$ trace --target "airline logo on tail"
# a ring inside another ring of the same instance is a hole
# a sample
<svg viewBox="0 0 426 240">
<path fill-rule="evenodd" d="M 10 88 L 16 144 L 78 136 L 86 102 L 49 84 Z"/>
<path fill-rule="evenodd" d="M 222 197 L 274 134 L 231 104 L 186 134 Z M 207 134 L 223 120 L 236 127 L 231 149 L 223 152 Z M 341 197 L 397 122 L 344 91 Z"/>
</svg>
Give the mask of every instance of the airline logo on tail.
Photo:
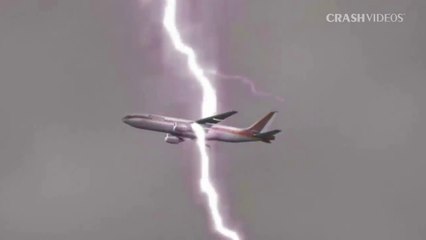
<svg viewBox="0 0 426 240">
<path fill-rule="evenodd" d="M 244 133 L 250 136 L 260 139 L 260 141 L 268 143 L 271 143 L 272 140 L 275 140 L 275 135 L 282 131 L 280 130 L 264 131 L 262 130 L 267 130 L 272 122 L 277 112 L 275 111 L 269 113 L 261 119 L 243 131 L 243 133 Z"/>
</svg>

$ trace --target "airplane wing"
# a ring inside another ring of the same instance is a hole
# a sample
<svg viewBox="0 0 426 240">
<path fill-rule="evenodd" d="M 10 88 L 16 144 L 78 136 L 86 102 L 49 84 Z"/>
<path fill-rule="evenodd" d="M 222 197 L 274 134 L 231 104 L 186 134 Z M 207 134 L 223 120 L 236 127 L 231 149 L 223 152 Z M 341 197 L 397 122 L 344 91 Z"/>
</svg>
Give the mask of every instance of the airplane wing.
<svg viewBox="0 0 426 240">
<path fill-rule="evenodd" d="M 231 111 L 229 112 L 228 112 L 220 114 L 205 118 L 201 119 L 196 121 L 196 123 L 204 125 L 211 125 L 216 124 L 233 115 L 237 113 L 237 111 Z"/>
</svg>

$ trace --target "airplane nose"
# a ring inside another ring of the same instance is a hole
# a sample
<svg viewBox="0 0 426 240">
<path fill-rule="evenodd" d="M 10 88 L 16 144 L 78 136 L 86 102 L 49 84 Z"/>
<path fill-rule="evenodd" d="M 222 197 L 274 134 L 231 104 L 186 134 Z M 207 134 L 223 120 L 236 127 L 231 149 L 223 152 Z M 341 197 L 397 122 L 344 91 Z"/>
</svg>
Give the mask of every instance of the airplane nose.
<svg viewBox="0 0 426 240">
<path fill-rule="evenodd" d="M 122 122 L 123 122 L 127 124 L 129 124 L 129 118 L 130 117 L 126 116 L 122 118 Z"/>
</svg>

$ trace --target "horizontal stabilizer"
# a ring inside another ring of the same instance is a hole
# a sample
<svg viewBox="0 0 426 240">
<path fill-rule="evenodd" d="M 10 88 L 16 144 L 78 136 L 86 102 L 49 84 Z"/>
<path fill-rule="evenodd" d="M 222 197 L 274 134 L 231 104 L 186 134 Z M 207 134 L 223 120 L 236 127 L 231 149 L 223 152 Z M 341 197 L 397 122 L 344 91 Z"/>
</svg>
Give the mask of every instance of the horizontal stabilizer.
<svg viewBox="0 0 426 240">
<path fill-rule="evenodd" d="M 196 121 L 196 123 L 201 124 L 216 124 L 233 115 L 237 113 L 237 111 L 232 111 L 228 112 L 220 114 L 205 118 L 201 119 Z"/>
<path fill-rule="evenodd" d="M 275 135 L 281 132 L 281 130 L 277 129 L 278 130 L 274 130 L 270 131 L 257 134 L 255 134 L 255 138 L 256 137 L 264 139 L 269 139 L 273 140 L 274 135 Z"/>
</svg>

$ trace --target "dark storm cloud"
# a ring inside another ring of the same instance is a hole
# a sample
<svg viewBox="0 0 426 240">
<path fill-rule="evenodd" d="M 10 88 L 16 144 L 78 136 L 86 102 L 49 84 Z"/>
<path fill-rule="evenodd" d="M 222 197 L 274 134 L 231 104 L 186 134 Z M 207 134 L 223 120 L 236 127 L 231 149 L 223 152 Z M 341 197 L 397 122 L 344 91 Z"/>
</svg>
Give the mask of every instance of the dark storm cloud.
<svg viewBox="0 0 426 240">
<path fill-rule="evenodd" d="M 207 65 L 215 65 L 225 71 L 250 76 L 260 88 L 285 97 L 284 103 L 253 97 L 245 86 L 233 81 L 218 81 L 220 110 L 237 109 L 241 113 L 226 121 L 231 125 L 246 126 L 270 110 L 280 111 L 273 126 L 284 130 L 273 144 L 214 144 L 215 172 L 233 223 L 245 231 L 246 239 L 396 239 L 425 239 L 424 183 L 425 101 L 425 13 L 423 1 L 316 1 L 248 1 L 186 2 L 181 11 L 187 39 L 200 50 L 200 60 Z M 198 117 L 198 88 L 184 69 L 182 58 L 170 52 L 170 46 L 161 29 L 161 3 L 156 1 L 141 8 L 136 1 L 4 1 L 0 3 L 0 114 L 2 118 L 0 128 L 0 238 L 9 240 L 58 239 L 215 239 L 193 182 L 197 164 L 191 144 L 173 146 L 162 143 L 162 135 L 131 129 L 120 122 L 121 117 L 132 112 L 151 112 L 187 117 Z M 406 21 L 401 24 L 327 24 L 324 17 L 328 12 L 374 12 L 391 11 L 406 12 Z"/>
</svg>

